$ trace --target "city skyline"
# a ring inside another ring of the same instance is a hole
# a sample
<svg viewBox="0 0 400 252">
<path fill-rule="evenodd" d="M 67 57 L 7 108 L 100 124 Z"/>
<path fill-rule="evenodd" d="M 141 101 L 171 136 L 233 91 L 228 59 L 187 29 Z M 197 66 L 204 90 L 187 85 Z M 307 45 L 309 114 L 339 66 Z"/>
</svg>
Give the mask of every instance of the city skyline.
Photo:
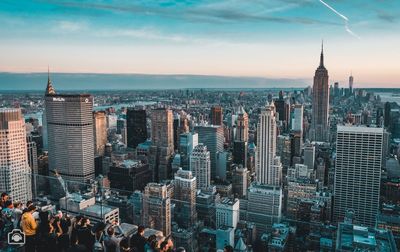
<svg viewBox="0 0 400 252">
<path fill-rule="evenodd" d="M 129 3 L 118 1 L 110 3 L 46 2 L 16 4 L 6 1 L 0 3 L 0 20 L 5 24 L 1 30 L 4 39 L 0 43 L 4 62 L 0 60 L 0 72 L 33 73 L 45 72 L 49 64 L 54 72 L 68 73 L 178 74 L 256 77 L 294 79 L 308 79 L 318 63 L 312 55 L 318 55 L 318 44 L 324 38 L 327 58 L 326 64 L 330 71 L 332 81 L 346 82 L 352 71 L 355 78 L 355 87 L 395 87 L 400 76 L 396 68 L 396 60 L 400 52 L 394 49 L 400 40 L 400 35 L 395 35 L 399 28 L 396 14 L 399 4 L 393 1 L 369 1 L 361 6 L 361 1 L 342 2 L 304 0 L 300 1 L 286 1 L 276 0 L 265 2 L 259 1 L 251 2 L 226 0 L 217 2 L 197 1 L 147 3 L 143 2 Z M 192 85 L 189 81 L 187 87 Z"/>
<path fill-rule="evenodd" d="M 398 65 L 400 35 L 400 2 L 396 0 L 337 0 L 163 0 L 159 1 L 95 0 L 50 0 L 18 1 L 0 0 L 0 55 L 0 251 L 155 251 L 199 252 L 330 251 L 396 252 L 400 246 L 400 96 Z"/>
</svg>

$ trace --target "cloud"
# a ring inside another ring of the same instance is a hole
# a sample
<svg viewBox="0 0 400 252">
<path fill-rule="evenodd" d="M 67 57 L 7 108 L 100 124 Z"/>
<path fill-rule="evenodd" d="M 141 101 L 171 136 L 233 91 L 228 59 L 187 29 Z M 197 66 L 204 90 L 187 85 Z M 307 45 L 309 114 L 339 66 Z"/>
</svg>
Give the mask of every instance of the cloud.
<svg viewBox="0 0 400 252">
<path fill-rule="evenodd" d="M 202 22 L 206 23 L 225 22 L 231 23 L 236 22 L 263 22 L 303 24 L 307 25 L 314 24 L 339 25 L 337 23 L 305 17 L 279 17 L 271 15 L 271 13 L 278 12 L 294 8 L 301 4 L 305 4 L 310 1 L 304 0 L 297 2 L 290 0 L 283 0 L 287 4 L 277 6 L 265 5 L 265 2 L 256 0 L 247 2 L 232 0 L 218 2 L 218 1 L 206 4 L 200 4 L 198 3 L 191 5 L 180 6 L 180 8 L 174 8 L 162 7 L 151 2 L 146 4 L 134 2 L 128 5 L 116 4 L 91 3 L 73 2 L 52 2 L 66 7 L 94 9 L 119 12 L 131 13 L 136 15 L 157 16 L 173 19 L 183 20 L 189 22 Z M 261 8 L 254 8 L 254 3 L 260 3 L 264 6 Z"/>
<path fill-rule="evenodd" d="M 81 31 L 87 28 L 87 24 L 82 22 L 64 21 L 59 21 L 57 25 L 57 29 L 60 31 L 65 32 L 74 32 Z"/>
<path fill-rule="evenodd" d="M 377 12 L 377 17 L 381 20 L 386 22 L 393 23 L 397 20 L 397 16 L 391 13 L 385 12 L 387 11 L 379 10 Z"/>
<path fill-rule="evenodd" d="M 179 35 L 170 35 L 164 34 L 158 30 L 154 28 L 148 27 L 142 27 L 144 28 L 134 29 L 105 29 L 97 31 L 96 31 L 94 35 L 101 37 L 129 37 L 142 39 L 155 40 L 161 40 L 175 42 L 189 42 L 187 38 L 183 36 Z"/>
</svg>

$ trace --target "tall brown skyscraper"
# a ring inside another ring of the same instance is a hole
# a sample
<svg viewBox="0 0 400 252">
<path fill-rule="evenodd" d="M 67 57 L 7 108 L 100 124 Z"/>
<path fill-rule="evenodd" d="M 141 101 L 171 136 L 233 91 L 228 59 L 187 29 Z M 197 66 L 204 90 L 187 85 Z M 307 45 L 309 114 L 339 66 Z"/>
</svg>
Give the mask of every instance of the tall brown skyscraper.
<svg viewBox="0 0 400 252">
<path fill-rule="evenodd" d="M 213 106 L 211 109 L 211 124 L 214 125 L 219 125 L 219 126 L 223 125 L 223 116 L 222 107 L 220 106 Z"/>
<path fill-rule="evenodd" d="M 152 141 L 152 145 L 150 149 L 150 155 L 149 159 L 150 165 L 154 175 L 154 179 L 157 181 L 168 179 L 171 174 L 169 161 L 174 151 L 173 134 L 173 115 L 171 109 L 160 108 L 152 111 L 151 119 L 152 129 L 151 135 Z"/>
<path fill-rule="evenodd" d="M 242 164 L 244 168 L 245 167 L 247 166 L 247 153 L 248 131 L 248 124 L 249 126 L 248 118 L 248 114 L 247 114 L 242 106 L 241 105 L 238 109 L 237 114 L 237 123 L 235 139 L 234 144 L 234 149 L 233 153 L 234 163 L 238 164 Z"/>
<path fill-rule="evenodd" d="M 312 112 L 312 116 L 311 135 L 312 139 L 316 141 L 328 141 L 328 137 L 329 125 L 328 121 L 329 105 L 329 85 L 328 81 L 329 79 L 328 72 L 324 65 L 323 44 L 320 57 L 320 64 L 315 72 L 313 88 Z"/>
<path fill-rule="evenodd" d="M 247 142 L 248 140 L 248 131 L 249 125 L 248 118 L 248 114 L 247 114 L 242 106 L 240 106 L 238 110 L 237 127 L 236 137 L 235 139 L 236 141 L 240 141 Z"/>
<path fill-rule="evenodd" d="M 105 146 L 107 142 L 107 124 L 106 115 L 105 111 L 95 111 L 97 112 L 93 112 L 94 134 L 94 141 L 95 155 L 98 156 L 103 156 L 105 152 Z"/>
</svg>

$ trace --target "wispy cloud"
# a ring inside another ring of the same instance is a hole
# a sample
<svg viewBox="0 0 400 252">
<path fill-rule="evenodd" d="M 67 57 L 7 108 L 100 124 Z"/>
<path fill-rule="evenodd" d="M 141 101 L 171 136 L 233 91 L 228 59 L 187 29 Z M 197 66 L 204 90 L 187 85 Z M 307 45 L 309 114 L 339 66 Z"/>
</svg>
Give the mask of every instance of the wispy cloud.
<svg viewBox="0 0 400 252">
<path fill-rule="evenodd" d="M 63 20 L 65 21 L 59 21 L 57 24 L 56 29 L 62 32 L 74 32 L 81 31 L 87 28 L 87 24 L 83 22 L 79 22 L 67 21 Z"/>
<path fill-rule="evenodd" d="M 182 20 L 190 22 L 203 22 L 207 23 L 224 22 L 263 22 L 303 24 L 308 25 L 315 24 L 338 25 L 337 23 L 328 21 L 315 19 L 307 17 L 286 17 L 270 15 L 274 13 L 297 7 L 300 4 L 287 0 L 282 2 L 290 1 L 289 3 L 278 6 L 270 6 L 261 8 L 254 8 L 254 4 L 261 1 L 247 2 L 234 0 L 214 2 L 210 4 L 197 4 L 194 6 L 187 6 L 183 8 L 164 8 L 154 4 L 140 4 L 133 2 L 129 4 L 112 4 L 94 3 L 72 2 L 52 2 L 55 4 L 75 8 L 83 8 L 105 10 L 120 12 L 131 13 L 136 15 L 157 16 L 166 18 Z M 299 3 L 305 3 L 309 0 L 303 0 Z M 250 5 L 251 9 L 248 8 Z"/>
<path fill-rule="evenodd" d="M 386 22 L 393 23 L 397 20 L 398 16 L 397 16 L 393 14 L 382 10 L 378 10 L 377 13 L 377 17 L 381 20 Z"/>
<path fill-rule="evenodd" d="M 358 39 L 361 39 L 358 35 L 353 32 L 349 27 L 349 20 L 346 16 L 339 12 L 331 6 L 322 0 L 319 0 L 322 4 L 333 12 L 337 15 L 344 20 L 344 25 L 346 32 L 347 32 L 352 36 Z"/>
<path fill-rule="evenodd" d="M 101 37 L 128 37 L 149 40 L 161 40 L 180 43 L 181 42 L 190 42 L 188 38 L 180 35 L 176 35 L 172 34 L 168 35 L 163 33 L 156 29 L 151 27 L 144 27 L 137 29 L 104 29 L 96 31 L 94 35 Z"/>
</svg>

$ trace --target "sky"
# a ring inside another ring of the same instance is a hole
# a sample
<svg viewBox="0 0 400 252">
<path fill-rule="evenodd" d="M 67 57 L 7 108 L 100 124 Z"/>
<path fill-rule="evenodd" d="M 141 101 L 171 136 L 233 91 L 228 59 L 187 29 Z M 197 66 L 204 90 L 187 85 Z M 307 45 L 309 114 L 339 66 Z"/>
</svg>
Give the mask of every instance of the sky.
<svg viewBox="0 0 400 252">
<path fill-rule="evenodd" d="M 47 1 L 1 0 L 0 5 L 0 72 L 23 73 L 45 73 L 49 64 L 52 72 L 63 73 L 183 74 L 254 77 L 311 80 L 318 63 L 322 39 L 324 43 L 325 63 L 328 70 L 331 82 L 338 81 L 345 84 L 351 72 L 355 78 L 355 86 L 366 87 L 400 87 L 400 0 L 394 0 L 200 0 L 160 1 L 136 0 L 77 1 L 73 0 Z M 5 83 L 0 80 L 0 85 L 10 85 Z"/>
</svg>

